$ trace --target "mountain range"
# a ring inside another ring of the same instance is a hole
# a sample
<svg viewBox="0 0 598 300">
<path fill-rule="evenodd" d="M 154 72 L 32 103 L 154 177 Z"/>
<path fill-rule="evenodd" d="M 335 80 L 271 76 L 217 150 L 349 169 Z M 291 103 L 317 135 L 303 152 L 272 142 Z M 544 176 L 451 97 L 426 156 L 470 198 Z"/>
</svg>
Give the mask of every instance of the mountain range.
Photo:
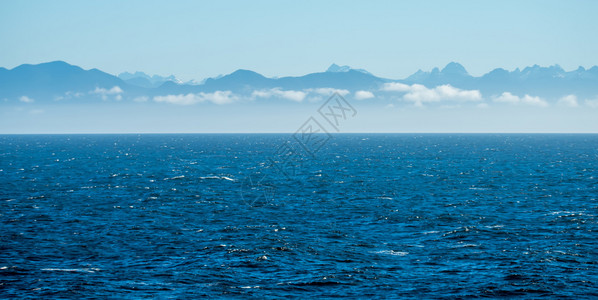
<svg viewBox="0 0 598 300">
<path fill-rule="evenodd" d="M 435 68 L 430 71 L 418 71 L 405 79 L 390 79 L 378 77 L 364 70 L 333 64 L 324 72 L 318 72 L 296 77 L 269 78 L 250 70 L 238 70 L 227 75 L 205 79 L 201 83 L 189 82 L 185 83 L 172 76 L 150 76 L 142 72 L 120 74 L 115 76 L 97 69 L 86 70 L 62 61 L 55 61 L 36 65 L 24 64 L 12 69 L 0 68 L 0 102 L 11 102 L 26 98 L 41 102 L 49 102 L 72 98 L 78 101 L 92 101 L 97 98 L 105 99 L 107 95 L 113 95 L 118 100 L 196 93 L 207 93 L 219 91 L 229 91 L 236 94 L 248 95 L 261 90 L 303 91 L 324 88 L 341 89 L 349 92 L 364 91 L 372 91 L 378 95 L 386 93 L 382 86 L 389 83 L 399 83 L 407 85 L 419 84 L 431 88 L 447 84 L 462 90 L 478 90 L 485 96 L 499 95 L 506 92 L 522 96 L 526 94 L 552 99 L 557 99 L 565 95 L 574 94 L 580 97 L 596 97 L 598 93 L 598 66 L 587 69 L 581 67 L 572 71 L 566 71 L 557 65 L 546 67 L 536 65 L 511 71 L 499 68 L 478 77 L 470 75 L 460 63 L 452 62 L 441 69 Z"/>
<path fill-rule="evenodd" d="M 178 84 L 185 84 L 181 80 L 177 79 L 174 75 L 172 75 L 165 77 L 157 75 L 153 75 L 151 76 L 143 72 L 138 71 L 134 73 L 124 72 L 119 74 L 118 77 L 127 83 L 133 85 L 146 88 L 154 88 L 158 87 L 169 80 Z"/>
</svg>

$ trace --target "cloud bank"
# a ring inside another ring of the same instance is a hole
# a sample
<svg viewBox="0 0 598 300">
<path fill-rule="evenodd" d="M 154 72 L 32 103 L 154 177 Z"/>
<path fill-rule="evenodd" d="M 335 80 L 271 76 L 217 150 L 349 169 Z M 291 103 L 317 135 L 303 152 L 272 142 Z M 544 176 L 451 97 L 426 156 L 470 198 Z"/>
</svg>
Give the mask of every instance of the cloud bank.
<svg viewBox="0 0 598 300">
<path fill-rule="evenodd" d="M 96 94 L 101 96 L 102 100 L 107 100 L 109 95 L 110 96 L 114 96 L 114 99 L 119 101 L 122 100 L 122 95 L 123 91 L 119 86 L 115 86 L 110 89 L 96 87 L 93 91 L 90 91 L 90 94 Z"/>
<path fill-rule="evenodd" d="M 528 95 L 527 94 L 521 97 L 514 95 L 509 92 L 503 92 L 499 97 L 494 97 L 493 101 L 499 103 L 506 103 L 516 105 L 521 104 L 542 107 L 547 107 L 548 103 L 543 99 L 539 97 L 536 97 Z"/>
<path fill-rule="evenodd" d="M 356 100 L 362 100 L 374 98 L 374 94 L 372 92 L 368 91 L 361 90 L 356 92 L 355 91 L 355 96 L 354 96 Z"/>
<path fill-rule="evenodd" d="M 409 85 L 396 82 L 391 83 L 385 83 L 382 88 L 383 91 L 392 92 L 399 92 L 404 93 L 403 98 L 404 100 L 412 102 L 417 106 L 423 106 L 424 103 L 446 101 L 444 100 L 453 101 L 465 102 L 470 101 L 482 101 L 482 95 L 479 90 L 463 90 L 452 86 L 448 84 L 437 86 L 434 88 L 428 88 L 420 84 Z"/>
<path fill-rule="evenodd" d="M 568 95 L 559 99 L 557 103 L 558 104 L 561 106 L 572 107 L 578 107 L 579 105 L 577 100 L 577 96 L 573 95 Z"/>
<path fill-rule="evenodd" d="M 288 90 L 284 90 L 277 88 L 265 90 L 257 90 L 252 92 L 251 97 L 254 98 L 265 98 L 278 97 L 297 102 L 300 102 L 304 100 L 307 94 L 307 93 L 302 91 Z"/>
<path fill-rule="evenodd" d="M 156 96 L 153 99 L 155 102 L 168 103 L 179 105 L 190 105 L 198 103 L 209 102 L 216 104 L 226 104 L 231 103 L 237 100 L 239 98 L 230 91 L 216 91 L 212 93 L 205 93 L 201 92 L 196 94 L 190 93 L 185 95 L 183 94 L 176 95 Z"/>
<path fill-rule="evenodd" d="M 279 98 L 297 102 L 302 102 L 311 94 L 315 94 L 317 100 L 323 100 L 322 96 L 330 96 L 334 93 L 338 93 L 343 96 L 351 93 L 347 90 L 330 88 L 323 88 L 299 90 L 285 90 L 278 88 L 255 90 L 248 96 L 238 95 L 230 91 L 216 91 L 212 93 L 203 93 L 205 92 L 195 93 L 157 96 L 153 97 L 154 102 L 168 103 L 180 105 L 191 105 L 199 103 L 208 102 L 219 104 L 228 104 L 240 100 L 244 98 L 248 100 L 255 99 Z M 374 97 L 373 93 L 366 91 L 358 91 L 355 96 L 359 99 L 368 99 Z M 94 93 L 99 94 L 106 95 L 110 94 L 110 90 L 95 89 Z M 149 99 L 143 95 L 132 100 L 136 102 L 145 102 Z"/>
</svg>

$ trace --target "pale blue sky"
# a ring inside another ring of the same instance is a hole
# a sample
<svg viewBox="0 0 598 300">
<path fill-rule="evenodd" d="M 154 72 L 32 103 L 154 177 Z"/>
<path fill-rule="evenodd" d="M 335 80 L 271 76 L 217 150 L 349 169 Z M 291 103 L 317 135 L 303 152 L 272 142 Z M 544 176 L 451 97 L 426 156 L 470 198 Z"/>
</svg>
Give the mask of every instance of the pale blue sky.
<svg viewBox="0 0 598 300">
<path fill-rule="evenodd" d="M 61 60 L 87 68 L 98 68 L 113 74 L 139 70 L 152 74 L 175 75 L 185 80 L 203 78 L 231 72 L 239 68 L 251 69 L 268 76 L 298 75 L 323 70 L 333 62 L 366 69 L 377 75 L 390 78 L 403 78 L 421 68 L 426 70 L 455 61 L 462 63 L 472 74 L 479 75 L 497 67 L 511 69 L 535 64 L 546 65 L 559 64 L 567 70 L 582 66 L 589 67 L 598 63 L 598 1 L 542 1 L 247 1 L 0 1 L 0 66 L 11 68 L 23 63 L 36 63 Z"/>
</svg>

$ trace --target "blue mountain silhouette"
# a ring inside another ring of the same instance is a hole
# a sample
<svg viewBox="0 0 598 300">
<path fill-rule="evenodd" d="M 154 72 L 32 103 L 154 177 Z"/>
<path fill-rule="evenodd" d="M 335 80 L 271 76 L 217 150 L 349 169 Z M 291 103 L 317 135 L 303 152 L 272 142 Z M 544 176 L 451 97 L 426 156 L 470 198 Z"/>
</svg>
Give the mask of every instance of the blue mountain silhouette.
<svg viewBox="0 0 598 300">
<path fill-rule="evenodd" d="M 145 88 L 155 88 L 163 84 L 168 81 L 171 81 L 177 83 L 183 83 L 172 75 L 165 77 L 157 75 L 151 76 L 143 72 L 138 71 L 134 73 L 124 72 L 119 74 L 118 77 L 127 83 L 131 85 L 137 86 Z"/>
<path fill-rule="evenodd" d="M 502 93 L 506 91 L 517 94 L 528 94 L 550 98 L 554 98 L 569 94 L 574 94 L 585 97 L 595 97 L 598 93 L 598 67 L 595 66 L 588 70 L 581 67 L 573 71 L 567 72 L 557 65 L 546 67 L 536 65 L 519 70 L 510 71 L 500 68 L 495 69 L 479 77 L 470 76 L 463 66 L 452 61 L 440 71 L 437 67 L 430 72 L 425 72 L 420 70 L 407 78 L 398 82 L 410 84 L 422 84 L 428 87 L 432 87 L 445 84 L 449 84 L 459 88 L 480 90 L 485 95 L 493 95 Z"/>
<path fill-rule="evenodd" d="M 17 97 L 24 95 L 37 98 L 46 98 L 51 97 L 69 92 L 87 92 L 96 88 L 111 88 L 115 86 L 123 87 L 128 85 L 120 79 L 114 76 L 96 69 L 84 70 L 80 67 L 68 64 L 62 61 L 55 61 L 36 65 L 24 64 L 10 70 L 5 70 L 0 71 L 0 97 L 6 98 Z"/>
<path fill-rule="evenodd" d="M 22 96 L 28 96 L 40 101 L 54 101 L 68 93 L 88 96 L 76 101 L 88 101 L 99 98 L 92 92 L 97 89 L 108 90 L 118 87 L 125 99 L 141 96 L 147 96 L 209 92 L 220 90 L 244 94 L 250 94 L 256 90 L 268 89 L 301 90 L 320 88 L 346 89 L 352 92 L 359 90 L 379 91 L 385 82 L 399 82 L 407 84 L 420 84 L 430 87 L 447 84 L 463 89 L 471 89 L 480 90 L 484 96 L 498 95 L 506 91 L 516 94 L 527 94 L 551 98 L 556 98 L 569 94 L 575 94 L 581 97 L 596 97 L 598 93 L 598 66 L 587 69 L 581 67 L 572 71 L 565 71 L 558 65 L 543 67 L 536 65 L 511 71 L 499 68 L 478 77 L 471 76 L 461 64 L 452 61 L 441 69 L 435 68 L 428 72 L 420 70 L 405 79 L 394 80 L 377 77 L 364 70 L 333 64 L 324 72 L 313 73 L 301 76 L 269 78 L 250 70 L 239 70 L 224 76 L 206 79 L 202 84 L 182 84 L 174 77 L 149 76 L 144 73 L 121 73 L 119 77 L 94 69 L 86 70 L 62 61 L 55 61 L 36 65 L 26 64 L 10 69 L 0 68 L 0 99 L 14 100 Z"/>
</svg>

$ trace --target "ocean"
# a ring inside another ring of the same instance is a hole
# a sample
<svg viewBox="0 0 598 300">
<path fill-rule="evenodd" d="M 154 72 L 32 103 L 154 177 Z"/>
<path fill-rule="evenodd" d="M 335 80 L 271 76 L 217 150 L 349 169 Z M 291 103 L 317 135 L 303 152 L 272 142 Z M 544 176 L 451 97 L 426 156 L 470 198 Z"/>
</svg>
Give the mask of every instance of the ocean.
<svg viewBox="0 0 598 300">
<path fill-rule="evenodd" d="M 598 297 L 598 135 L 572 134 L 343 134 L 306 136 L 285 134 L 116 134 L 112 135 L 0 135 L 0 298 L 283 298 L 435 298 L 452 299 L 486 297 L 515 298 L 593 299 Z"/>
</svg>

